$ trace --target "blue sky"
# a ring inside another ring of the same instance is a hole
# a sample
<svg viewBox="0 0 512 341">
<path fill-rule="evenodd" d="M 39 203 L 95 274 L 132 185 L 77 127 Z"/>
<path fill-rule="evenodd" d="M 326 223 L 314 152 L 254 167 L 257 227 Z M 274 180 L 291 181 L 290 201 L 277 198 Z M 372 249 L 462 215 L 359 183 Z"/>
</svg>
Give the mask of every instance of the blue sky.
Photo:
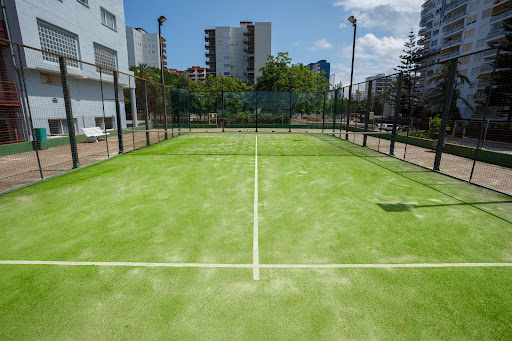
<svg viewBox="0 0 512 341">
<path fill-rule="evenodd" d="M 272 53 L 288 52 L 294 63 L 301 62 L 305 64 L 325 59 L 331 63 L 331 73 L 336 73 L 336 82 L 342 81 L 343 85 L 347 85 L 349 81 L 353 29 L 347 18 L 353 14 L 358 20 L 354 82 L 361 81 L 367 76 L 382 72 L 391 73 L 396 65 L 408 32 L 412 27 L 417 33 L 422 0 L 319 0 L 313 1 L 293 0 L 212 0 L 208 1 L 124 0 L 126 25 L 130 27 L 141 27 L 151 33 L 157 32 L 158 28 L 156 19 L 162 14 L 168 18 L 163 27 L 162 34 L 167 40 L 168 67 L 182 70 L 194 65 L 205 66 L 204 29 L 220 26 L 239 26 L 239 21 L 272 22 Z"/>
</svg>

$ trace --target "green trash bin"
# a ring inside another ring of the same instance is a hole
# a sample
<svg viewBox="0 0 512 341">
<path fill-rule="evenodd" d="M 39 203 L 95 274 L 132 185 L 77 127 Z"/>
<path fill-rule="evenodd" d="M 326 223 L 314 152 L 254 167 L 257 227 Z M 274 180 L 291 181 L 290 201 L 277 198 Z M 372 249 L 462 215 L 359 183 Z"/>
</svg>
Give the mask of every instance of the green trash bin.
<svg viewBox="0 0 512 341">
<path fill-rule="evenodd" d="M 46 129 L 44 128 L 34 128 L 34 136 L 35 148 L 37 148 L 37 150 L 41 150 L 42 149 L 41 142 L 47 141 Z"/>
</svg>

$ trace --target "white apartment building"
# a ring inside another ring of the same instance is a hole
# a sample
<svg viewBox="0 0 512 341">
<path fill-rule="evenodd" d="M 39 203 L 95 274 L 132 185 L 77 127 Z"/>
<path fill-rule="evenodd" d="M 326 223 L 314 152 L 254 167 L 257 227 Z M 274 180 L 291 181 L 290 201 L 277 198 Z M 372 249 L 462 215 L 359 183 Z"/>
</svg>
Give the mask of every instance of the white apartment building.
<svg viewBox="0 0 512 341">
<path fill-rule="evenodd" d="M 372 96 L 380 95 L 381 94 L 385 93 L 392 88 L 394 79 L 391 77 L 386 77 L 385 73 L 381 73 L 376 75 L 372 76 L 366 78 L 365 89 L 365 93 L 369 94 L 369 88 L 368 90 L 369 85 L 369 81 L 373 81 L 372 88 Z"/>
<path fill-rule="evenodd" d="M 5 2 L 6 24 L 9 37 L 13 41 L 68 57 L 128 73 L 123 0 L 77 0 L 69 1 L 47 0 L 13 0 Z M 68 77 L 75 133 L 82 134 L 81 128 L 88 127 L 117 128 L 114 96 L 116 90 L 119 94 L 122 126 L 126 128 L 126 120 L 123 89 L 128 87 L 128 77 L 119 77 L 119 88 L 113 89 L 113 72 L 102 71 L 103 93 L 101 87 L 99 69 L 93 66 L 68 60 L 67 65 Z M 67 135 L 68 129 L 60 76 L 59 58 L 55 56 L 26 48 L 22 54 L 27 90 L 33 122 L 35 128 L 45 128 L 47 134 L 52 136 Z M 13 63 L 4 57 L 3 63 Z M 104 100 L 104 115 L 103 110 L 102 96 Z"/>
<path fill-rule="evenodd" d="M 439 71 L 441 65 L 429 66 L 434 63 L 489 49 L 489 44 L 505 37 L 501 25 L 503 20 L 512 16 L 512 12 L 509 7 L 512 1 L 508 0 L 428 0 L 422 6 L 420 26 L 420 39 L 418 43 L 424 47 L 420 51 L 422 56 L 420 65 L 428 67 L 422 74 L 425 78 L 421 83 L 425 94 L 432 85 L 428 85 L 428 78 L 435 72 Z M 489 62 L 493 57 L 493 50 L 459 58 L 458 71 L 470 79 L 471 85 L 467 84 L 460 86 L 462 96 L 470 103 L 470 107 L 459 101 L 458 106 L 463 119 L 480 118 L 483 107 L 480 103 L 482 95 L 489 83 L 486 79 L 490 72 Z M 489 117 L 494 120 L 500 117 Z"/>
<path fill-rule="evenodd" d="M 156 33 L 147 33 L 143 28 L 134 28 L 126 27 L 126 38 L 128 49 L 128 56 L 129 66 L 137 66 L 142 63 L 152 67 L 161 68 L 161 58 L 163 58 L 164 68 L 167 64 L 166 59 L 166 45 L 165 40 L 162 36 L 162 56 L 160 55 L 159 40 L 159 35 Z"/>
<path fill-rule="evenodd" d="M 200 81 L 204 82 L 206 79 L 208 69 L 206 68 L 201 67 L 197 66 L 191 66 L 193 67 L 187 69 L 186 71 L 186 75 L 191 79 L 196 81 Z"/>
<path fill-rule="evenodd" d="M 217 27 L 205 30 L 206 35 L 205 40 L 207 43 L 205 47 L 207 51 L 206 53 L 208 69 L 208 74 L 218 77 L 232 77 L 243 80 L 249 84 L 256 84 L 258 77 L 262 75 L 259 68 L 265 66 L 267 60 L 267 56 L 271 53 L 271 22 L 256 23 L 248 22 L 240 22 L 240 27 Z"/>
</svg>

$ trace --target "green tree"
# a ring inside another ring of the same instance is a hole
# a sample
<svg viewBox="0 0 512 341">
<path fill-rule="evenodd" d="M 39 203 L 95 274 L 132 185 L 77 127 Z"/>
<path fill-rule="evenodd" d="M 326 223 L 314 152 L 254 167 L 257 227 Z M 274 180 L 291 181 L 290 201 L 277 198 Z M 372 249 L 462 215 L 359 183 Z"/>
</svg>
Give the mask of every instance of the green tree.
<svg viewBox="0 0 512 341">
<path fill-rule="evenodd" d="M 428 84 L 436 86 L 428 90 L 424 102 L 425 108 L 429 111 L 430 115 L 428 116 L 434 116 L 441 113 L 446 98 L 448 87 L 449 63 L 445 63 L 441 68 L 439 72 L 434 73 L 428 80 Z M 467 84 L 471 85 L 469 78 L 463 75 L 458 70 L 456 73 L 454 88 L 449 111 L 449 121 L 451 122 L 460 119 L 460 111 L 457 105 L 457 101 L 464 103 L 466 107 L 473 111 L 474 110 L 470 103 L 462 96 L 460 88 L 462 84 Z"/>
<path fill-rule="evenodd" d="M 412 28 L 408 35 L 408 39 L 404 44 L 404 49 L 402 50 L 404 54 L 400 55 L 400 64 L 395 69 L 395 70 L 403 73 L 403 86 L 400 104 L 400 112 L 403 117 L 410 117 L 413 111 L 413 107 L 417 101 L 417 97 L 415 92 L 416 84 L 416 70 L 420 55 L 419 54 L 415 35 Z"/>
<path fill-rule="evenodd" d="M 276 57 L 269 55 L 265 66 L 260 68 L 262 72 L 262 76 L 258 78 L 258 82 L 253 88 L 258 91 L 325 91 L 328 85 L 328 82 L 323 73 L 317 74 L 313 73 L 309 68 L 301 63 L 296 64 L 292 64 L 292 59 L 289 57 L 287 52 L 279 52 Z"/>
</svg>

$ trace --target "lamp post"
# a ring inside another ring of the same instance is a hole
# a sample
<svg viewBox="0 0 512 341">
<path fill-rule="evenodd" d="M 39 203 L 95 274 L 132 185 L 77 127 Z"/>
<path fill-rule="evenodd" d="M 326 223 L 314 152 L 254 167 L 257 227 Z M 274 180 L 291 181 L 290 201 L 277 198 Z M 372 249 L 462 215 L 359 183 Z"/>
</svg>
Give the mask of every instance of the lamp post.
<svg viewBox="0 0 512 341">
<path fill-rule="evenodd" d="M 162 24 L 168 19 L 164 16 L 160 16 L 158 19 L 158 25 L 159 23 L 158 30 L 159 34 L 158 35 L 159 43 L 160 61 L 161 71 L 160 75 L 161 79 L 162 95 L 163 108 L 164 122 L 164 140 L 168 139 L 167 128 L 167 117 L 166 110 L 165 95 L 164 76 L 164 72 L 163 55 L 162 51 L 163 51 L 162 45 L 161 28 Z M 172 125 L 172 114 L 171 116 L 171 127 Z M 148 129 L 147 126 L 146 129 Z"/>
<path fill-rule="evenodd" d="M 349 89 L 348 100 L 348 105 L 347 116 L 346 129 L 347 133 L 346 136 L 346 140 L 348 140 L 348 131 L 350 119 L 351 103 L 352 85 L 353 81 L 354 59 L 355 50 L 356 34 L 356 24 L 357 20 L 353 17 L 355 16 L 351 16 L 347 19 L 352 24 L 354 28 L 353 47 L 352 56 L 351 69 L 351 73 Z"/>
</svg>

